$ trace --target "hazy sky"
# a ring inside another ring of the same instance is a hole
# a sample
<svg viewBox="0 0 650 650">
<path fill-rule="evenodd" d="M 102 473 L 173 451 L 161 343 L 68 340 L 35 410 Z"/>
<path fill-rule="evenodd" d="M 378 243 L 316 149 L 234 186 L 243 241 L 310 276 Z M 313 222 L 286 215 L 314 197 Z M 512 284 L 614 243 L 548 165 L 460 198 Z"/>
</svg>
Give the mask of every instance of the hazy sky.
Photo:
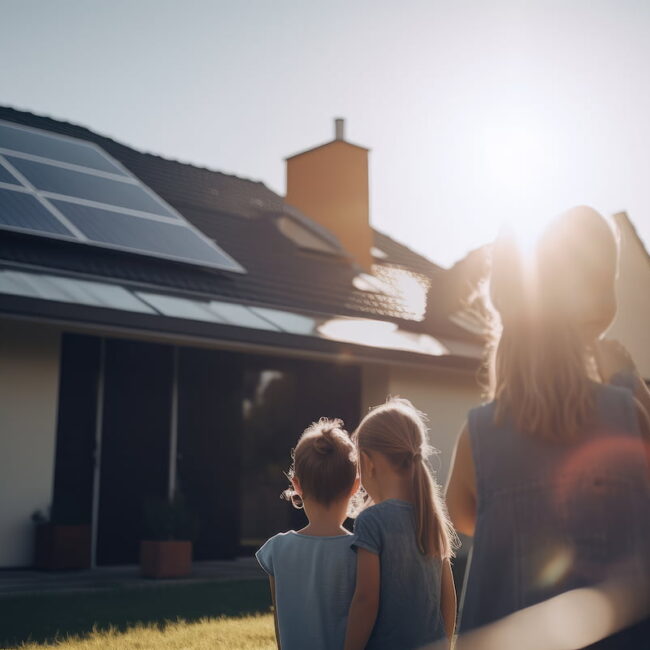
<svg viewBox="0 0 650 650">
<path fill-rule="evenodd" d="M 137 148 L 261 181 L 284 194 L 284 157 L 331 139 L 333 117 L 345 116 L 348 140 L 371 148 L 371 218 L 374 225 L 445 266 L 491 238 L 503 216 L 524 223 L 577 203 L 588 203 L 606 213 L 627 209 L 646 242 L 650 242 L 650 8 L 648 0 L 495 1 L 347 0 L 0 0 L 0 103 L 82 124 Z"/>
</svg>

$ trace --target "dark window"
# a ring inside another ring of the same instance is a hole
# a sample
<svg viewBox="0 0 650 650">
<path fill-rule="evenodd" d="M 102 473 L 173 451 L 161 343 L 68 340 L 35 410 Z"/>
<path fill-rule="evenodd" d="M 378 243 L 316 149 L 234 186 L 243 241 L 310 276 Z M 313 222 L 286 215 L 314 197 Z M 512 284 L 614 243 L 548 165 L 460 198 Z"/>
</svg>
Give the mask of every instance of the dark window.
<svg viewBox="0 0 650 650">
<path fill-rule="evenodd" d="M 304 428 L 320 417 L 341 417 L 350 431 L 358 424 L 360 375 L 358 367 L 192 348 L 178 349 L 177 487 L 199 524 L 199 534 L 193 547 L 196 560 L 230 558 L 256 549 L 265 539 L 279 531 L 304 526 L 305 516 L 279 497 L 288 484 L 284 474 L 290 463 L 290 452 Z M 103 422 L 100 477 L 97 564 L 126 564 L 138 562 L 139 541 L 143 538 L 143 506 L 149 498 L 165 499 L 169 491 L 169 481 L 174 353 L 173 347 L 135 341 L 105 340 Z M 66 523 L 91 523 L 94 462 L 93 459 L 101 339 L 67 334 L 63 338 L 53 514 Z"/>
<path fill-rule="evenodd" d="M 188 507 L 197 518 L 199 532 L 194 544 L 194 559 L 236 558 L 239 551 L 239 503 L 238 480 L 240 472 L 241 446 L 241 399 L 242 355 L 225 352 L 199 349 L 181 349 L 179 353 L 177 489 L 182 493 Z"/>
<path fill-rule="evenodd" d="M 244 376 L 241 489 L 241 543 L 243 552 L 252 552 L 269 537 L 278 532 L 306 525 L 304 514 L 279 497 L 288 484 L 284 473 L 290 465 L 290 452 L 304 429 L 320 417 L 341 418 L 350 432 L 358 425 L 360 410 L 360 373 L 358 367 L 305 361 L 288 361 L 258 358 L 248 365 Z"/>
<path fill-rule="evenodd" d="M 105 381 L 97 558 L 99 564 L 125 564 L 138 562 L 139 542 L 143 536 L 143 507 L 147 500 L 165 498 L 168 491 L 173 352 L 172 347 L 133 341 L 106 340 Z"/>
<path fill-rule="evenodd" d="M 62 338 L 61 351 L 60 378 L 53 499 L 51 517 L 56 524 L 90 524 L 92 520 L 92 495 L 94 472 L 94 458 L 96 426 L 97 388 L 99 372 L 101 342 L 99 338 L 64 333 Z"/>
</svg>

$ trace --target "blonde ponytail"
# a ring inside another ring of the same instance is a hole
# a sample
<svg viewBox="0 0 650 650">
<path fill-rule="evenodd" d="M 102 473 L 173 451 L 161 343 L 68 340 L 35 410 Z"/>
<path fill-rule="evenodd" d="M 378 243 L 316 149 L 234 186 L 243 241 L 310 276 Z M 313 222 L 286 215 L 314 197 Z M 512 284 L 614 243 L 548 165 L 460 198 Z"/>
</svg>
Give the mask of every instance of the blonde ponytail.
<svg viewBox="0 0 650 650">
<path fill-rule="evenodd" d="M 425 555 L 446 559 L 452 557 L 457 543 L 457 538 L 446 511 L 439 487 L 434 479 L 427 459 L 434 451 L 427 441 L 427 431 L 424 414 L 420 412 L 407 400 L 399 398 L 391 398 L 384 404 L 375 408 L 365 416 L 354 435 L 360 451 L 375 451 L 385 456 L 400 473 L 412 475 L 413 485 L 415 523 L 417 544 L 421 552 Z"/>
<path fill-rule="evenodd" d="M 455 534 L 448 518 L 438 485 L 433 479 L 431 472 L 425 460 L 421 458 L 414 462 L 413 474 L 414 484 L 414 501 L 418 547 L 423 554 L 430 556 L 434 555 L 446 559 L 452 557 L 454 550 L 452 542 L 455 538 Z"/>
</svg>

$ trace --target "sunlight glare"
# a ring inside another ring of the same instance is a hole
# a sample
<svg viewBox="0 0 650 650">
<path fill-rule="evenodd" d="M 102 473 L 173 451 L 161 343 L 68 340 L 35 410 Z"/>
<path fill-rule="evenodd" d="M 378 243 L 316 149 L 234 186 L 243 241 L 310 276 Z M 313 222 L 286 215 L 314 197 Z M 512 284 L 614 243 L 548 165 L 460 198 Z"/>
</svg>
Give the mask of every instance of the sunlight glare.
<svg viewBox="0 0 650 650">
<path fill-rule="evenodd" d="M 484 150 L 486 166 L 490 181 L 503 189 L 514 190 L 525 194 L 532 189 L 536 181 L 548 171 L 549 155 L 541 133 L 529 127 L 518 126 L 491 127 L 484 130 Z"/>
<path fill-rule="evenodd" d="M 514 236 L 524 260 L 530 260 L 541 235 L 545 227 L 554 216 L 553 214 L 544 214 L 534 208 L 527 207 L 523 209 L 521 214 L 515 218 L 511 218 L 506 220 L 505 224 Z"/>
<path fill-rule="evenodd" d="M 443 355 L 449 352 L 445 346 L 436 339 L 429 335 L 410 332 L 400 329 L 396 323 L 369 319 L 340 317 L 327 320 L 318 327 L 320 335 L 331 340 L 361 345 L 401 350 L 431 355 Z"/>
<path fill-rule="evenodd" d="M 502 213 L 502 221 L 511 226 L 525 257 L 529 256 L 541 232 L 553 215 L 547 211 L 548 204 L 543 195 L 544 188 L 549 186 L 552 173 L 553 161 L 549 138 L 545 137 L 541 129 L 528 125 L 513 124 L 488 128 L 483 131 L 481 161 L 487 183 L 495 203 Z"/>
</svg>

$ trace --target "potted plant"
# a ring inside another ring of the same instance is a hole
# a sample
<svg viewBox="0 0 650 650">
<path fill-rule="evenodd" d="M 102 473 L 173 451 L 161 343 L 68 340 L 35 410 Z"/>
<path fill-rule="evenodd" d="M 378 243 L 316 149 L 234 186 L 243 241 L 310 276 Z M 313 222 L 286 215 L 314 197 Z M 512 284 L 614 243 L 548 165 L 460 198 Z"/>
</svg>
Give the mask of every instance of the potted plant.
<svg viewBox="0 0 650 650">
<path fill-rule="evenodd" d="M 88 569 L 91 565 L 91 525 L 61 519 L 56 519 L 37 509 L 32 515 L 31 519 L 35 526 L 34 566 L 38 569 L 55 570 Z"/>
<path fill-rule="evenodd" d="M 186 576 L 191 572 L 192 552 L 192 543 L 196 537 L 198 529 L 196 518 L 190 513 L 181 495 L 177 493 L 172 500 L 148 500 L 144 506 L 144 537 L 140 544 L 140 563 L 142 575 L 151 578 L 174 578 Z"/>
</svg>

